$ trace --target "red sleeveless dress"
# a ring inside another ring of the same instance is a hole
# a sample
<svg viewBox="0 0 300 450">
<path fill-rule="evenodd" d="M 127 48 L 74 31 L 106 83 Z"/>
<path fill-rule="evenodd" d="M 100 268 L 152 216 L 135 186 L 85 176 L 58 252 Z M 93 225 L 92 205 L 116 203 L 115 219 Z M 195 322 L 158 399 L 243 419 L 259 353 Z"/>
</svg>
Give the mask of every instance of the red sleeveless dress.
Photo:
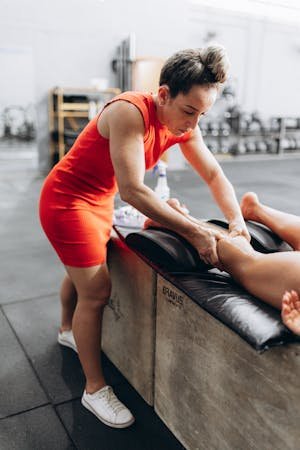
<svg viewBox="0 0 300 450">
<path fill-rule="evenodd" d="M 114 196 L 118 189 L 109 150 L 109 140 L 101 136 L 97 129 L 97 122 L 99 115 L 91 120 L 80 134 L 71 149 L 51 171 L 45 180 L 41 192 L 39 206 L 40 220 L 45 233 L 64 265 L 76 267 L 89 267 L 104 263 L 106 259 L 106 246 L 110 237 L 113 216 Z M 165 150 L 174 144 L 186 141 L 190 136 L 190 132 L 178 137 L 171 134 L 166 127 L 159 122 L 157 118 L 154 100 L 151 94 L 135 92 L 126 92 L 116 97 L 105 106 L 120 100 L 130 102 L 138 108 L 143 117 L 145 128 L 144 138 L 145 160 L 146 169 L 153 167 Z"/>
</svg>

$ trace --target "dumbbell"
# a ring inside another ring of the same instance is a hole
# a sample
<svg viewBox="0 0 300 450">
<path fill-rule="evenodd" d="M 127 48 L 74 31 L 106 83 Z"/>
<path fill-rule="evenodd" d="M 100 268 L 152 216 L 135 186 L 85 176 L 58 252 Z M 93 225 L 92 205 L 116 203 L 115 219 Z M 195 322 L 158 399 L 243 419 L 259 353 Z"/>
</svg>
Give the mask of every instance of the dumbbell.
<svg viewBox="0 0 300 450">
<path fill-rule="evenodd" d="M 229 124 L 225 122 L 221 122 L 219 129 L 220 130 L 220 134 L 224 136 L 228 136 L 230 133 L 230 131 L 231 129 Z"/>
<path fill-rule="evenodd" d="M 234 155 L 241 155 L 246 153 L 246 147 L 244 142 L 240 141 L 240 142 L 232 144 L 230 148 L 230 153 Z"/>
<path fill-rule="evenodd" d="M 212 141 L 208 143 L 207 146 L 211 152 L 213 154 L 217 154 L 219 150 L 219 149 L 218 145 L 214 142 L 212 142 Z"/>
<path fill-rule="evenodd" d="M 259 153 L 265 153 L 267 150 L 267 144 L 263 141 L 257 141 L 256 144 L 256 152 Z"/>
<path fill-rule="evenodd" d="M 247 153 L 255 153 L 256 151 L 256 146 L 255 142 L 251 141 L 249 141 L 244 145 L 246 145 L 246 149 Z"/>
<path fill-rule="evenodd" d="M 273 154 L 273 153 L 277 153 L 277 151 L 278 145 L 276 141 L 272 139 L 268 139 L 265 141 L 267 148 L 267 152 Z"/>
<path fill-rule="evenodd" d="M 220 151 L 222 154 L 226 154 L 230 153 L 230 150 L 228 144 L 224 143 L 221 146 Z"/>
</svg>

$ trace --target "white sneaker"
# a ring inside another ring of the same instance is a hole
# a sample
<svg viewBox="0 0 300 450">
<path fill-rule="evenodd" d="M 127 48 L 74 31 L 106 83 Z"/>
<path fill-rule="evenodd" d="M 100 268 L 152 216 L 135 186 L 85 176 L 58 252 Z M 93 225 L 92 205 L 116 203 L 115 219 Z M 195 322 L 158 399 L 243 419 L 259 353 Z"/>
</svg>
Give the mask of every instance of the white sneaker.
<svg viewBox="0 0 300 450">
<path fill-rule="evenodd" d="M 88 394 L 85 389 L 82 398 L 81 403 L 101 421 L 105 424 L 111 427 L 116 428 L 124 428 L 129 426 L 134 423 L 135 420 L 128 408 L 126 408 L 124 404 L 119 401 L 114 392 L 111 386 L 106 385 L 98 391 L 92 394 Z"/>
<path fill-rule="evenodd" d="M 68 347 L 72 349 L 76 352 L 78 352 L 76 344 L 72 330 L 66 330 L 68 331 L 63 331 L 58 333 L 58 342 L 60 345 Z"/>
</svg>

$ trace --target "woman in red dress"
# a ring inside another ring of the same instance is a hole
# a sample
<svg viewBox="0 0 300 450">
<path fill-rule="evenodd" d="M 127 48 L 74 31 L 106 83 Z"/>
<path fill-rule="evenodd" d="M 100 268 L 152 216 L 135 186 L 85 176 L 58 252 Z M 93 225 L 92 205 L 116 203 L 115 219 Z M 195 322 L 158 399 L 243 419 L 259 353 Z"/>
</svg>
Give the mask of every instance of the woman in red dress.
<svg viewBox="0 0 300 450">
<path fill-rule="evenodd" d="M 205 261 L 218 265 L 216 246 L 218 231 L 207 232 L 201 225 L 192 223 L 166 203 L 158 199 L 152 190 L 144 184 L 144 172 L 154 166 L 164 151 L 175 143 L 179 144 L 185 157 L 207 184 L 215 200 L 229 222 L 231 235 L 243 235 L 249 237 L 233 188 L 217 162 L 204 143 L 198 125 L 199 120 L 214 104 L 221 84 L 227 79 L 228 63 L 224 49 L 218 45 L 201 49 L 181 51 L 169 58 L 162 69 L 159 88 L 157 94 L 130 92 L 121 94 L 106 105 L 102 112 L 91 121 L 78 137 L 72 148 L 52 170 L 44 182 L 40 199 L 40 218 L 44 231 L 65 267 L 67 273 L 61 288 L 62 320 L 58 341 L 77 350 L 86 378 L 86 385 L 82 400 L 83 405 L 109 426 L 122 428 L 128 426 L 134 421 L 132 414 L 117 398 L 104 379 L 99 359 L 102 313 L 110 295 L 111 287 L 106 261 L 106 245 L 109 239 L 112 225 L 114 195 L 118 189 L 122 199 L 152 219 L 186 237 L 197 249 Z"/>
</svg>

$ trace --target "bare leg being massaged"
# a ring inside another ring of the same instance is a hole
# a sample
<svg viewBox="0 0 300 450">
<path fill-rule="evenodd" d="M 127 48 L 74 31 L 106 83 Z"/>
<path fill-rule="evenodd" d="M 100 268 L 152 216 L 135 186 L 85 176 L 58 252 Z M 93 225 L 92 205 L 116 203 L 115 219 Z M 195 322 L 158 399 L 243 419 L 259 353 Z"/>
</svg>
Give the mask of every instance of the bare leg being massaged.
<svg viewBox="0 0 300 450">
<path fill-rule="evenodd" d="M 240 284 L 247 289 L 250 293 L 276 308 L 281 310 L 282 321 L 294 333 L 300 335 L 300 301 L 299 297 L 300 287 L 300 217 L 278 211 L 261 204 L 255 193 L 246 193 L 242 199 L 241 208 L 244 218 L 250 220 L 254 220 L 267 226 L 294 249 L 294 252 L 283 252 L 264 254 L 255 251 L 247 240 L 241 236 L 231 237 L 226 230 L 220 230 L 223 237 L 217 241 L 217 252 L 223 269 L 227 272 Z M 186 214 L 176 199 L 171 199 L 167 202 L 177 210 L 186 215 L 190 220 L 198 222 L 198 220 Z M 216 226 L 205 223 L 208 229 Z M 158 225 L 150 222 L 146 225 Z"/>
</svg>

